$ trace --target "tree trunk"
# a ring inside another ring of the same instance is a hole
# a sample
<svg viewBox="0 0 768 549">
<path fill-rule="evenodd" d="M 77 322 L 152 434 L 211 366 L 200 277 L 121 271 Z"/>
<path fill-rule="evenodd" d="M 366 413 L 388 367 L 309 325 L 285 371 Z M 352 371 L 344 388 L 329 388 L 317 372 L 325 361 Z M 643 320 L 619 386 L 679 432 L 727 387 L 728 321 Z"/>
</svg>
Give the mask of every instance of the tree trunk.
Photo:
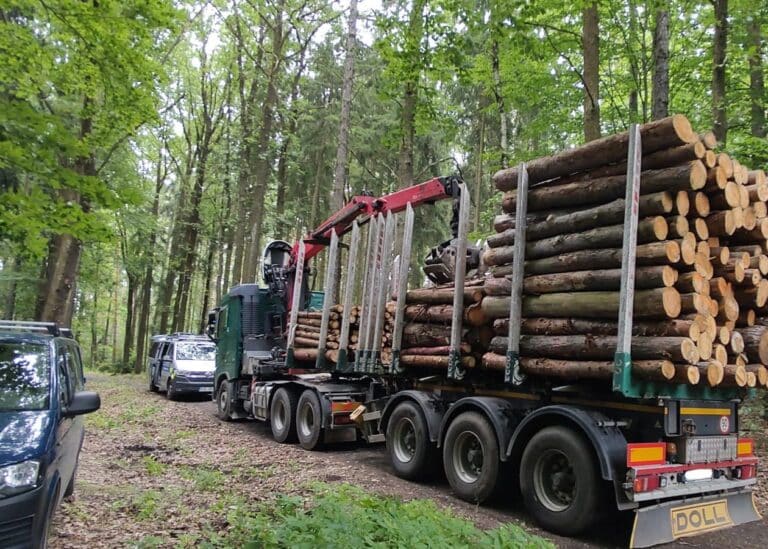
<svg viewBox="0 0 768 549">
<path fill-rule="evenodd" d="M 713 0 L 714 9 L 715 25 L 713 43 L 712 103 L 713 118 L 714 124 L 713 131 L 719 143 L 723 146 L 726 142 L 728 128 L 726 114 L 726 59 L 728 24 L 727 20 L 728 14 L 728 0 Z"/>
<path fill-rule="evenodd" d="M 594 250 L 582 250 L 536 260 L 525 261 L 525 271 L 527 275 L 558 273 L 564 273 L 594 269 L 613 269 L 621 266 L 622 254 L 620 248 Z M 653 266 L 674 264 L 680 261 L 681 255 L 681 248 L 677 241 L 665 241 L 653 243 L 638 245 L 637 250 L 636 264 L 640 266 Z M 512 247 L 494 249 L 497 253 L 493 258 L 500 263 L 491 267 L 491 273 L 495 276 L 511 275 Z"/>
<path fill-rule="evenodd" d="M 763 49 L 761 27 L 759 13 L 754 13 L 747 24 L 747 32 L 748 36 L 747 49 L 749 56 L 750 85 L 749 89 L 751 105 L 751 135 L 760 138 L 766 137 L 765 90 L 762 55 Z"/>
<path fill-rule="evenodd" d="M 627 131 L 602 138 L 573 149 L 568 149 L 551 156 L 537 158 L 526 164 L 530 185 L 556 178 L 601 167 L 607 164 L 626 162 L 629 135 Z M 681 115 L 674 115 L 664 119 L 644 124 L 640 127 L 641 133 L 642 151 L 644 155 L 663 149 L 693 143 L 699 140 L 698 135 L 693 131 L 687 118 Z M 517 187 L 517 167 L 498 171 L 492 178 L 498 190 L 507 191 Z"/>
<path fill-rule="evenodd" d="M 132 275 L 126 270 L 128 282 L 126 305 L 126 315 L 124 329 L 124 341 L 123 348 L 122 365 L 126 370 L 130 370 L 130 359 L 134 338 L 135 299 L 138 279 L 136 275 Z"/>
<path fill-rule="evenodd" d="M 494 85 L 493 90 L 499 115 L 500 125 L 500 168 L 505 170 L 508 166 L 508 125 L 507 116 L 500 73 L 499 52 L 498 40 L 493 37 L 491 48 L 491 59 Z"/>
<path fill-rule="evenodd" d="M 525 257 L 532 260 L 585 249 L 597 249 L 621 246 L 623 241 L 624 225 L 610 225 L 580 232 L 566 233 L 538 240 L 529 240 L 525 246 Z M 637 241 L 640 244 L 665 240 L 669 232 L 669 227 L 665 217 L 657 216 L 640 220 L 638 224 Z M 504 253 L 505 257 L 512 255 L 513 246 L 509 245 L 505 247 L 489 247 L 484 254 L 485 264 L 495 265 L 502 264 L 495 259 L 498 252 Z"/>
<path fill-rule="evenodd" d="M 521 320 L 521 333 L 527 335 L 538 335 L 542 336 L 555 335 L 581 335 L 614 336 L 618 333 L 618 322 L 613 320 L 586 319 L 572 318 L 526 318 Z M 690 338 L 692 333 L 702 334 L 692 327 L 697 325 L 694 320 L 670 319 L 663 321 L 633 321 L 632 335 L 644 337 L 667 337 L 672 336 Z M 498 335 L 506 336 L 508 332 L 509 321 L 507 317 L 493 320 L 494 332 Z"/>
<path fill-rule="evenodd" d="M 619 292 L 574 292 L 572 293 L 555 293 L 536 296 L 523 296 L 522 314 L 527 317 L 551 317 L 610 318 L 618 314 L 619 306 Z M 681 295 L 673 288 L 642 290 L 635 292 L 634 316 L 638 318 L 676 318 L 681 312 Z M 481 308 L 488 318 L 504 318 L 509 316 L 510 297 L 487 296 L 482 301 Z"/>
<path fill-rule="evenodd" d="M 621 268 L 601 270 L 590 270 L 529 276 L 524 278 L 523 287 L 525 293 L 534 294 L 579 291 L 598 291 L 619 290 L 621 282 Z M 635 285 L 637 289 L 650 289 L 664 287 L 672 287 L 675 283 L 677 276 L 677 270 L 667 265 L 637 268 L 635 274 Z M 511 289 L 510 279 L 506 278 L 487 278 L 484 287 L 486 295 L 510 295 Z"/>
<path fill-rule="evenodd" d="M 346 177 L 348 157 L 348 142 L 350 126 L 350 115 L 354 74 L 357 9 L 358 0 L 350 0 L 349 8 L 348 29 L 346 40 L 346 53 L 343 76 L 339 132 L 332 193 L 330 206 L 332 211 L 338 211 L 344 206 L 344 192 Z"/>
<path fill-rule="evenodd" d="M 530 212 L 602 203 L 625 197 L 626 191 L 626 175 L 617 175 L 580 182 L 574 182 L 557 185 L 536 187 L 528 191 L 528 208 Z M 699 159 L 685 164 L 656 170 L 649 170 L 641 172 L 641 194 L 655 193 L 664 191 L 697 190 L 704 188 L 707 178 L 707 169 Z M 516 205 L 516 191 L 510 191 L 505 194 L 502 205 L 505 212 L 513 212 Z"/>
<path fill-rule="evenodd" d="M 414 0 L 409 19 L 405 40 L 406 47 L 403 54 L 409 58 L 404 60 L 407 69 L 404 76 L 400 123 L 401 141 L 399 153 L 398 172 L 401 188 L 412 186 L 414 182 L 414 150 L 416 109 L 418 101 L 418 88 L 421 69 L 421 44 L 423 37 L 425 0 Z"/>
<path fill-rule="evenodd" d="M 583 24 L 582 43 L 584 68 L 583 73 L 584 99 L 584 136 L 586 143 L 599 138 L 601 134 L 600 123 L 599 90 L 599 15 L 597 2 L 593 2 L 585 7 L 583 11 Z"/>
<path fill-rule="evenodd" d="M 522 335 L 520 341 L 520 354 L 527 357 L 541 357 L 582 360 L 601 360 L 614 358 L 619 340 L 616 335 L 604 336 L 590 335 Z M 632 337 L 632 357 L 636 359 L 665 359 L 679 363 L 696 363 L 699 359 L 698 349 L 693 341 L 688 338 L 672 336 L 662 337 L 655 336 L 651 337 Z M 504 336 L 495 336 L 491 342 L 490 351 L 500 354 L 506 353 L 508 338 Z"/>
<path fill-rule="evenodd" d="M 669 96 L 669 15 L 666 0 L 662 0 L 655 14 L 655 23 L 653 39 L 653 54 L 654 62 L 652 96 L 652 119 L 657 120 L 668 116 Z"/>
<path fill-rule="evenodd" d="M 16 292 L 17 286 L 17 278 L 21 269 L 21 259 L 17 254 L 11 262 L 10 269 L 9 284 L 5 298 L 4 309 L 4 319 L 13 320 L 15 315 Z"/>
<path fill-rule="evenodd" d="M 425 355 L 403 354 L 400 357 L 400 365 L 407 367 L 424 367 L 445 369 L 449 367 L 450 357 L 443 355 L 438 356 L 432 355 Z M 471 356 L 464 356 L 459 358 L 462 368 L 474 368 L 476 364 L 475 358 Z"/>
</svg>

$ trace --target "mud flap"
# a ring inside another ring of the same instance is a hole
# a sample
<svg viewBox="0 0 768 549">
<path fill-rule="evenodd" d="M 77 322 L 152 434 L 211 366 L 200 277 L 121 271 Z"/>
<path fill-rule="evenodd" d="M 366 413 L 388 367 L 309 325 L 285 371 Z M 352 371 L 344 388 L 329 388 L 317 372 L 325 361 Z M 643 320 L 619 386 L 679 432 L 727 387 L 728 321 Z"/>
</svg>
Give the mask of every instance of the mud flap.
<svg viewBox="0 0 768 549">
<path fill-rule="evenodd" d="M 631 548 L 642 548 L 673 541 L 677 539 L 755 521 L 761 520 L 754 503 L 752 490 L 744 490 L 737 492 L 668 502 L 637 509 L 630 544 Z"/>
</svg>

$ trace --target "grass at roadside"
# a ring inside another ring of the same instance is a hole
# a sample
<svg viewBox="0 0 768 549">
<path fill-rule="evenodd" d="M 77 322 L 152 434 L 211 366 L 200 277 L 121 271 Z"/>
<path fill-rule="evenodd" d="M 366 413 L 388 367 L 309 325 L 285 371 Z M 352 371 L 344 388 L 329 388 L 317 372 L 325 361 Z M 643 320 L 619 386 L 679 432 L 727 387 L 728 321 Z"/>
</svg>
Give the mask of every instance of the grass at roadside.
<svg viewBox="0 0 768 549">
<path fill-rule="evenodd" d="M 305 497 L 280 495 L 267 504 L 251 507 L 244 502 L 231 506 L 227 514 L 229 529 L 224 535 L 206 531 L 194 539 L 195 545 L 203 547 L 301 548 L 350 547 L 476 547 L 522 549 L 535 548 L 554 548 L 553 544 L 514 525 L 508 525 L 485 531 L 478 529 L 473 523 L 439 507 L 430 500 L 412 500 L 407 502 L 397 498 L 374 495 L 350 484 L 331 485 L 315 483 Z M 150 536 L 142 540 L 138 546 L 144 548 L 161 544 L 161 540 Z"/>
</svg>

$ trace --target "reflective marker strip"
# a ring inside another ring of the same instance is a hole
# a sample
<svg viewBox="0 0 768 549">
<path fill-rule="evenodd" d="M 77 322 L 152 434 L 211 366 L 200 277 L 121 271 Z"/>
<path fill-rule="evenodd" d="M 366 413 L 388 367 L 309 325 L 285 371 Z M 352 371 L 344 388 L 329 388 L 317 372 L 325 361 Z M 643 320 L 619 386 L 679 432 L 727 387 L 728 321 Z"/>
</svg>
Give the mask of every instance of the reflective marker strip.
<svg viewBox="0 0 768 549">
<path fill-rule="evenodd" d="M 663 443 L 636 443 L 627 445 L 627 466 L 644 465 L 654 465 L 666 463 L 666 445 Z"/>
<path fill-rule="evenodd" d="M 737 456 L 752 456 L 754 452 L 753 439 L 739 439 L 737 446 Z"/>
<path fill-rule="evenodd" d="M 685 415 L 706 415 L 727 416 L 731 415 L 731 409 L 727 408 L 681 408 L 680 414 Z"/>
</svg>

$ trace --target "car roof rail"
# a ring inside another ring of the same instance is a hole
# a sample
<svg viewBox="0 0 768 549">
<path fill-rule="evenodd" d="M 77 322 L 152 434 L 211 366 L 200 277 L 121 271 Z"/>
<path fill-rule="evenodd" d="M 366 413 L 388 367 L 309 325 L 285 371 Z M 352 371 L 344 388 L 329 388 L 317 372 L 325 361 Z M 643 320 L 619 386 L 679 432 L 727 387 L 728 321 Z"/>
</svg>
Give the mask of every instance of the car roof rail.
<svg viewBox="0 0 768 549">
<path fill-rule="evenodd" d="M 55 322 L 26 321 L 6 320 L 0 320 L 0 329 L 5 330 L 36 332 L 46 333 L 56 337 L 62 336 L 72 338 L 73 334 L 70 328 L 61 327 Z"/>
</svg>

